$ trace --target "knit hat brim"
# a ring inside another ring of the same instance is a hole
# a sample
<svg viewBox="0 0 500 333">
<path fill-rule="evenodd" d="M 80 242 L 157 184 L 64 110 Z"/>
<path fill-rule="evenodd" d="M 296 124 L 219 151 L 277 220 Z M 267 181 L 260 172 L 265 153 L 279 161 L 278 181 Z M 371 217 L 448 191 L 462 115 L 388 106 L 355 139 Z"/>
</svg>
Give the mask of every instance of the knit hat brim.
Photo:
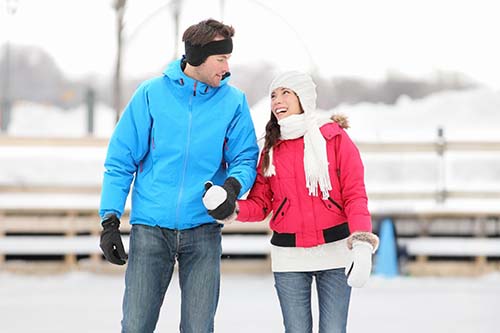
<svg viewBox="0 0 500 333">
<path fill-rule="evenodd" d="M 316 100 L 317 96 L 316 91 L 316 86 L 311 77 L 307 74 L 296 71 L 289 71 L 283 73 L 279 75 L 274 79 L 270 85 L 269 90 L 270 95 L 275 89 L 280 88 L 287 88 L 293 90 L 297 95 L 303 108 L 305 113 L 313 112 L 316 108 Z"/>
</svg>

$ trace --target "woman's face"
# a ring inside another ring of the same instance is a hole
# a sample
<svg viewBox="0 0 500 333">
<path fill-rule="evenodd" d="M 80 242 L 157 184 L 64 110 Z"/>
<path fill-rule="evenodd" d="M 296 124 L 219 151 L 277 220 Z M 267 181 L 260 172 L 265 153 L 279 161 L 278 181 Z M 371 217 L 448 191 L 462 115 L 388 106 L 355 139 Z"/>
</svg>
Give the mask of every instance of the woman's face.
<svg viewBox="0 0 500 333">
<path fill-rule="evenodd" d="M 287 88 L 277 88 L 271 92 L 271 109 L 278 121 L 287 117 L 294 114 L 299 114 L 303 112 L 301 108 L 299 100 L 296 94 L 291 89 Z"/>
</svg>

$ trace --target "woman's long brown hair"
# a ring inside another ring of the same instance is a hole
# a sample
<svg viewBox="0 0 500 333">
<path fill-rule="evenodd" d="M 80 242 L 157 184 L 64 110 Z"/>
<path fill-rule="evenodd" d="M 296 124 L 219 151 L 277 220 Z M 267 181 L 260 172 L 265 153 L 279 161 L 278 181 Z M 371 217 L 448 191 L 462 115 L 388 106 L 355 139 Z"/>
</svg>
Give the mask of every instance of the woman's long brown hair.
<svg viewBox="0 0 500 333">
<path fill-rule="evenodd" d="M 269 153 L 270 149 L 274 146 L 280 137 L 280 128 L 277 119 L 271 111 L 271 115 L 270 119 L 266 125 L 265 130 L 266 130 L 264 146 L 263 148 L 262 165 L 261 164 L 262 172 L 265 174 L 269 166 L 270 161 L 269 157 Z"/>
</svg>

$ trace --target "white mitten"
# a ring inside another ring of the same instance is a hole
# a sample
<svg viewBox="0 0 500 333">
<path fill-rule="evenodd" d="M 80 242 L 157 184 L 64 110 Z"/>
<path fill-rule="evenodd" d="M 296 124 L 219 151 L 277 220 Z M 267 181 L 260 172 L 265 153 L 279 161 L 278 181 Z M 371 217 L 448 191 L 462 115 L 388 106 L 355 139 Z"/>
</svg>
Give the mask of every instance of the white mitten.
<svg viewBox="0 0 500 333">
<path fill-rule="evenodd" d="M 204 195 L 202 199 L 203 203 L 207 209 L 208 210 L 214 210 L 221 205 L 225 201 L 227 197 L 227 193 L 225 189 L 223 187 L 216 185 L 206 185 L 204 186 L 209 187 Z M 206 183 L 210 184 L 212 183 L 208 182 Z"/>
<path fill-rule="evenodd" d="M 348 278 L 347 283 L 352 287 L 360 288 L 364 286 L 370 277 L 372 266 L 372 254 L 377 250 L 379 243 L 379 238 L 374 234 L 370 232 L 354 232 L 347 240 L 347 245 L 351 252 L 351 260 L 347 266 L 346 265 L 345 273 Z"/>
<path fill-rule="evenodd" d="M 352 255 L 351 263 L 346 267 L 345 273 L 348 278 L 347 281 L 348 285 L 352 287 L 359 288 L 363 287 L 369 279 L 371 273 L 372 267 L 372 257 L 373 247 L 370 243 L 362 241 L 353 241 L 351 253 Z"/>
</svg>

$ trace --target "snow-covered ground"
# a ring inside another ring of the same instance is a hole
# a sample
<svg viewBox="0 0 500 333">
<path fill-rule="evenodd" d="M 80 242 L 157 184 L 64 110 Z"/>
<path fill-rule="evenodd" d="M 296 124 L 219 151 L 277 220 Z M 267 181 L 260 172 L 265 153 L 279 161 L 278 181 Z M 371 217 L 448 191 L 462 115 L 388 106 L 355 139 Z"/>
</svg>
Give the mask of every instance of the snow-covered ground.
<svg viewBox="0 0 500 333">
<path fill-rule="evenodd" d="M 495 274 L 476 278 L 415 278 L 401 277 L 390 279 L 374 276 L 364 288 L 353 290 L 349 316 L 348 333 L 382 332 L 387 333 L 441 333 L 445 332 L 462 333 L 486 333 L 498 331 L 498 310 L 500 306 L 500 275 Z M 124 286 L 122 274 L 100 275 L 89 273 L 75 273 L 45 276 L 29 276 L 0 273 L 0 332 L 25 333 L 29 332 L 46 333 L 68 332 L 77 333 L 101 333 L 118 332 L 120 328 L 122 295 Z M 223 274 L 221 285 L 221 295 L 216 320 L 216 333 L 270 333 L 283 332 L 279 304 L 274 290 L 272 274 L 259 275 Z M 175 274 L 167 293 L 156 332 L 178 332 L 180 291 L 177 278 Z M 313 292 L 314 315 L 317 323 L 316 297 Z"/>
</svg>

